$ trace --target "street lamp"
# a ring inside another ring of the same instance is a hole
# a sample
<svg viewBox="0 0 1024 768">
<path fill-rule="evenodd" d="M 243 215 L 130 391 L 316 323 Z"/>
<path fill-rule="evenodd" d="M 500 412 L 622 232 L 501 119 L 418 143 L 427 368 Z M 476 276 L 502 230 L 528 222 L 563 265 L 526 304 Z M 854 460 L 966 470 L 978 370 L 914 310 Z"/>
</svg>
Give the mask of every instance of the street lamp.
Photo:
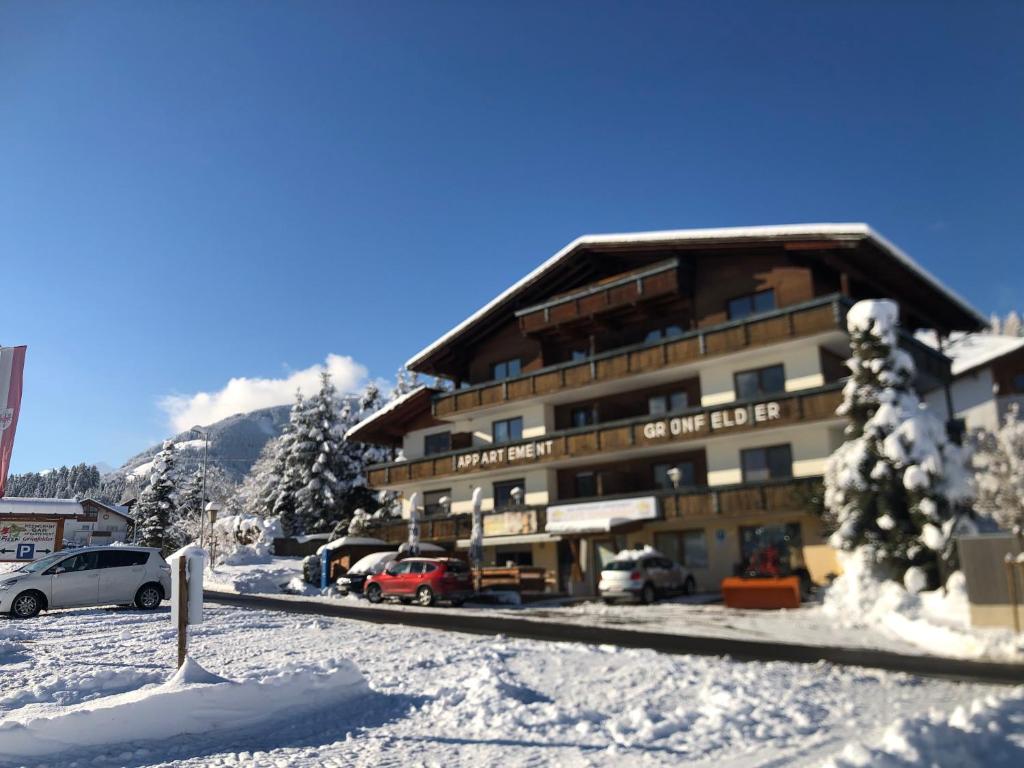
<svg viewBox="0 0 1024 768">
<path fill-rule="evenodd" d="M 524 495 L 523 489 L 518 486 L 511 488 L 510 495 L 513 500 L 515 507 L 521 507 Z"/>
<path fill-rule="evenodd" d="M 682 473 L 678 466 L 673 466 L 668 469 L 666 473 L 672 485 L 674 490 L 678 490 L 680 482 L 682 477 Z"/>
<path fill-rule="evenodd" d="M 195 426 L 190 430 L 190 434 L 195 433 L 201 436 L 204 440 L 203 466 L 202 497 L 200 508 L 198 511 L 199 523 L 199 544 L 202 548 L 204 543 L 203 534 L 204 530 L 203 509 L 206 504 L 206 488 L 207 468 L 209 437 L 209 432 L 204 430 L 199 426 Z"/>
<path fill-rule="evenodd" d="M 205 511 L 208 518 L 211 532 L 210 554 L 209 560 L 211 571 L 213 567 L 213 561 L 215 540 L 214 535 L 214 525 L 217 519 L 218 513 L 222 506 L 215 501 L 210 501 L 205 506 Z"/>
<path fill-rule="evenodd" d="M 441 497 L 438 501 L 438 503 L 444 516 L 448 516 L 450 513 L 451 499 L 447 495 Z"/>
</svg>

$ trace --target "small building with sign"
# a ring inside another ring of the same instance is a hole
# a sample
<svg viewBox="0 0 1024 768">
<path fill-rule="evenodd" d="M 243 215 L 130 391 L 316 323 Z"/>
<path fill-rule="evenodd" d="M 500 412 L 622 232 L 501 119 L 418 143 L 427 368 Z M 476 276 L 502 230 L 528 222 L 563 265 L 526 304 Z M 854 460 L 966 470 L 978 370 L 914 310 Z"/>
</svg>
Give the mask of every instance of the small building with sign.
<svg viewBox="0 0 1024 768">
<path fill-rule="evenodd" d="M 401 494 L 406 510 L 414 492 L 422 501 L 421 539 L 468 548 L 473 489 L 483 488 L 485 556 L 489 564 L 543 566 L 558 591 L 593 594 L 600 569 L 620 549 L 650 544 L 689 568 L 703 589 L 714 589 L 761 546 L 777 546 L 789 561 L 823 580 L 831 568 L 819 517 L 821 480 L 827 458 L 843 439 L 843 420 L 835 415 L 847 371 L 846 311 L 860 298 L 891 298 L 902 306 L 902 345 L 916 362 L 921 391 L 941 390 L 950 380 L 949 358 L 912 336 L 917 329 L 935 329 L 940 336 L 982 328 L 986 320 L 888 241 L 863 224 L 819 224 L 579 237 L 407 362 L 411 371 L 451 381 L 451 389 L 419 387 L 350 430 L 349 438 L 394 447 L 400 460 L 369 468 L 370 485 Z M 407 526 L 400 522 L 373 533 L 390 541 L 404 540 Z"/>
<path fill-rule="evenodd" d="M 127 541 L 131 517 L 128 508 L 94 500 L 7 497 L 0 499 L 0 549 L 12 549 L 11 553 L 0 551 L 0 562 L 14 560 L 33 560 L 51 551 L 69 546 L 101 545 Z M 18 557 L 16 539 L 27 530 L 26 525 L 36 532 L 30 557 Z M 41 537 L 49 542 L 35 541 Z"/>
</svg>

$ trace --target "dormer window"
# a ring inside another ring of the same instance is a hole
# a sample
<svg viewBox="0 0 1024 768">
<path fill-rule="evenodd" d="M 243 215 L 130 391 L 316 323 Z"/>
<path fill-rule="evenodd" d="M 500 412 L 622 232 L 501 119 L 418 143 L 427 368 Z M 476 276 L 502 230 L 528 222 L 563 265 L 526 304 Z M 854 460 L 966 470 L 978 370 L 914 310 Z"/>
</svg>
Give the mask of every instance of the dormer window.
<svg viewBox="0 0 1024 768">
<path fill-rule="evenodd" d="M 728 303 L 728 315 L 731 320 L 741 319 L 751 315 L 770 311 L 776 308 L 774 289 L 769 289 L 731 299 Z"/>
<path fill-rule="evenodd" d="M 492 364 L 492 380 L 500 380 L 519 376 L 521 372 L 521 359 L 515 358 Z"/>
</svg>

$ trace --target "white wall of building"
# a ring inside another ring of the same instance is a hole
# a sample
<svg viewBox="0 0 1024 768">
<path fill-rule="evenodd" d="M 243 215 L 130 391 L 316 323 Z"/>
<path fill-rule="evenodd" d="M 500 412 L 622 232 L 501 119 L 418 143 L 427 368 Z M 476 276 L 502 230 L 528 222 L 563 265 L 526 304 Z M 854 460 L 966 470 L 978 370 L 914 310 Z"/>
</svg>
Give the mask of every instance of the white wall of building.
<svg viewBox="0 0 1024 768">
<path fill-rule="evenodd" d="M 740 458 L 740 450 L 786 444 L 791 446 L 794 478 L 822 475 L 828 458 L 842 440 L 841 428 L 815 424 L 797 426 L 767 430 L 762 434 L 745 433 L 734 438 L 721 438 L 709 442 L 706 448 L 709 486 L 736 484 L 743 482 Z"/>
<path fill-rule="evenodd" d="M 736 401 L 734 375 L 739 372 L 782 364 L 786 378 L 786 391 L 790 392 L 823 386 L 825 382 L 821 367 L 821 360 L 818 345 L 806 344 L 801 346 L 774 347 L 764 352 L 747 354 L 724 363 L 710 364 L 700 371 L 702 406 L 711 407 Z"/>
</svg>

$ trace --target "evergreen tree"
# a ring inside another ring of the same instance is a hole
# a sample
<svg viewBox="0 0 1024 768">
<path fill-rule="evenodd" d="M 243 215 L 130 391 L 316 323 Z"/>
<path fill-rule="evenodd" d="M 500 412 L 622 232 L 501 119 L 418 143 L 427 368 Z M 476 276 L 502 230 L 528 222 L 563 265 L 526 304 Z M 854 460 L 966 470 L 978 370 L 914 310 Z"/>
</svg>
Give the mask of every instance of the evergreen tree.
<svg viewBox="0 0 1024 768">
<path fill-rule="evenodd" d="M 1014 403 L 1006 415 L 1003 423 L 997 431 L 980 430 L 974 437 L 975 444 L 974 463 L 978 494 L 976 507 L 979 511 L 992 517 L 1000 528 L 1011 531 L 1018 531 L 1024 528 L 1024 423 L 1019 418 L 1018 406 Z"/>
<path fill-rule="evenodd" d="M 172 441 L 164 441 L 162 449 L 154 460 L 148 484 L 141 494 L 135 509 L 135 515 L 138 543 L 143 546 L 158 547 L 167 552 L 172 543 L 169 538 L 169 526 L 176 513 L 177 503 L 174 479 L 174 445 Z"/>
<path fill-rule="evenodd" d="M 339 466 L 338 437 L 338 416 L 336 392 L 328 371 L 321 372 L 321 385 L 319 390 L 298 413 L 298 418 L 294 425 L 294 439 L 286 462 L 285 485 L 294 488 L 296 524 L 302 533 L 330 531 L 339 520 L 340 484 L 335 471 Z"/>
<path fill-rule="evenodd" d="M 295 511 L 295 495 L 298 490 L 298 479 L 296 471 L 289 474 L 288 462 L 296 437 L 296 431 L 301 421 L 305 405 L 301 392 L 297 394 L 290 413 L 289 421 L 277 442 L 272 468 L 260 493 L 260 506 L 268 511 L 271 516 L 278 517 L 284 536 L 291 536 L 302 533 Z"/>
<path fill-rule="evenodd" d="M 831 539 L 833 545 L 848 550 L 867 545 L 888 576 L 919 584 L 924 576 L 932 584 L 937 584 L 939 558 L 954 566 L 953 536 L 960 521 L 968 515 L 972 495 L 964 451 L 948 439 L 943 424 L 922 404 L 912 385 L 915 374 L 913 359 L 898 346 L 898 307 L 893 301 L 861 301 L 849 310 L 847 321 L 853 355 L 847 364 L 852 374 L 844 389 L 844 400 L 836 413 L 847 417 L 846 440 L 829 459 L 825 479 L 825 512 L 835 530 Z"/>
</svg>

